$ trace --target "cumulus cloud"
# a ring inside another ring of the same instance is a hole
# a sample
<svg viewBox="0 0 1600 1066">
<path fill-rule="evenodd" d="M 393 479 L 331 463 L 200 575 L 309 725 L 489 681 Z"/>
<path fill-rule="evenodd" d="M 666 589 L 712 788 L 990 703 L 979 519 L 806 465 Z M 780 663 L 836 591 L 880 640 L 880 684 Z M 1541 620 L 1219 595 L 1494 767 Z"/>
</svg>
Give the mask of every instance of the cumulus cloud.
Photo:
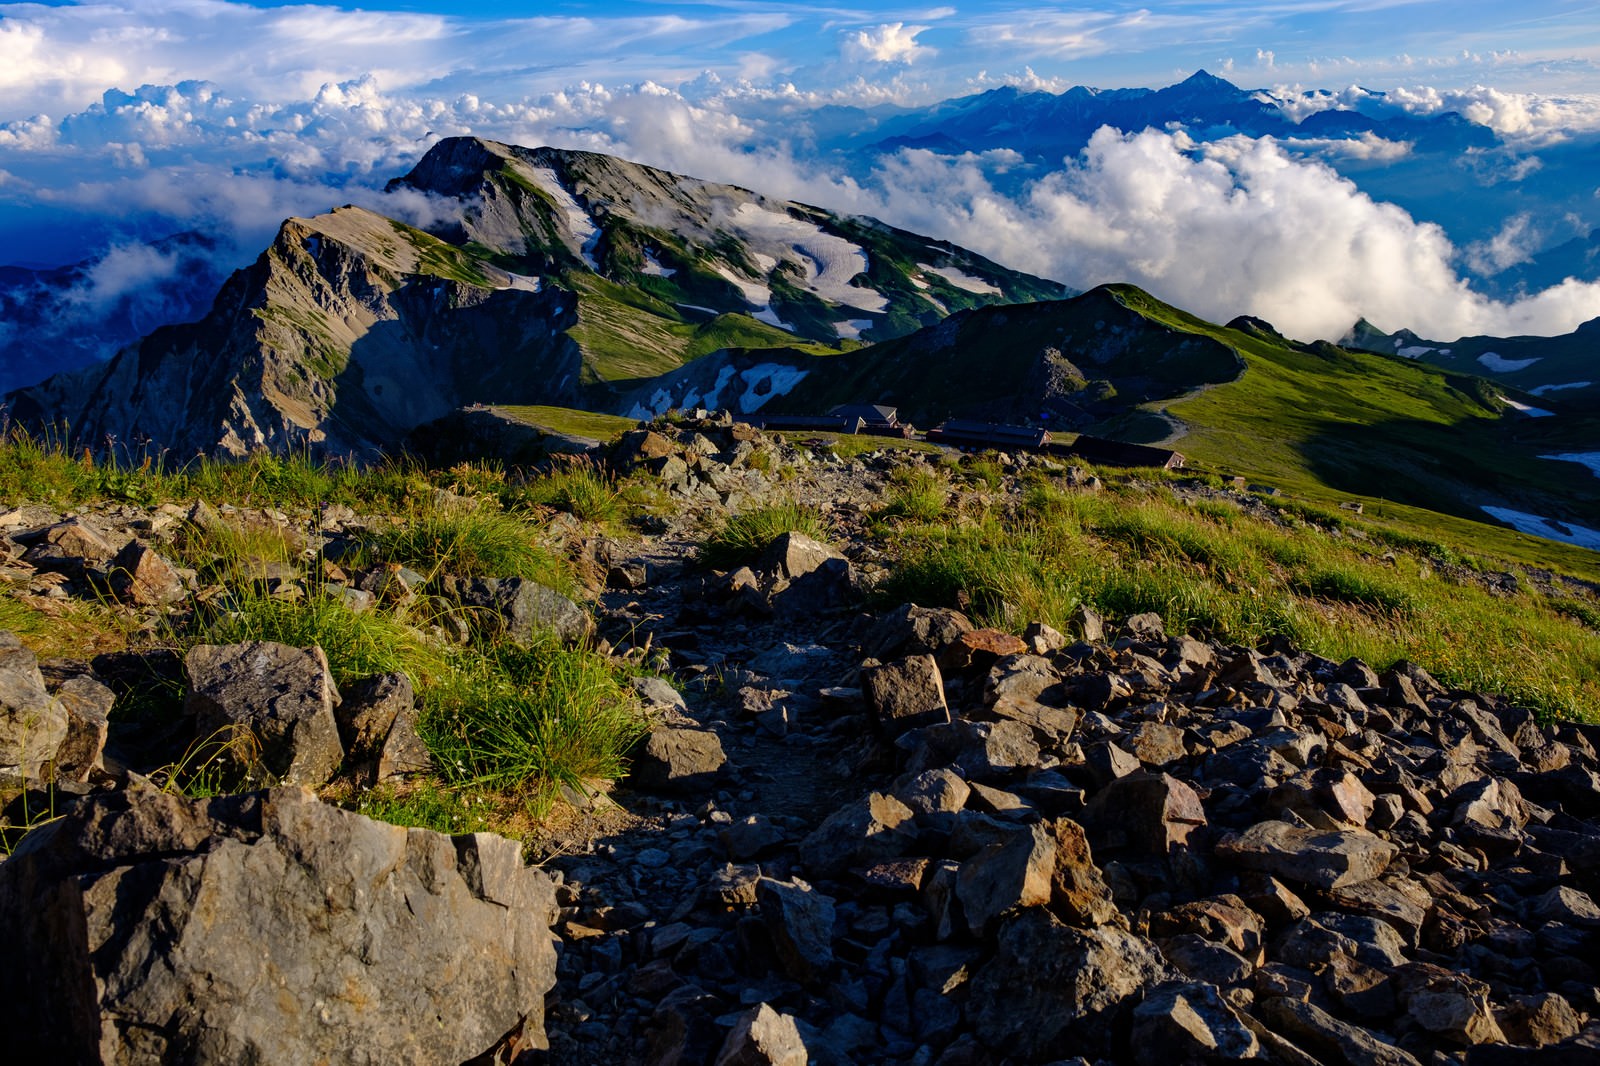
<svg viewBox="0 0 1600 1066">
<path fill-rule="evenodd" d="M 84 3 L 58 7 L 35 4 L 0 4 L 0 98 L 16 113 L 65 113 L 83 108 L 109 86 L 203 80 L 226 84 L 230 90 L 266 100 L 314 93 L 321 85 L 373 74 L 391 88 L 458 88 L 461 73 L 510 93 L 546 91 L 575 80 L 611 72 L 625 56 L 638 77 L 709 66 L 721 48 L 793 25 L 796 15 L 782 11 L 728 11 L 697 18 L 666 14 L 600 18 L 577 17 L 467 18 L 391 11 L 347 10 L 311 4 L 267 8 L 218 0 L 142 0 L 138 4 Z"/>
<path fill-rule="evenodd" d="M 1003 262 L 1080 286 L 1127 279 L 1215 321 L 1254 313 L 1297 338 L 1338 338 L 1360 317 L 1446 339 L 1477 333 L 1564 333 L 1600 313 L 1600 285 L 1574 282 L 1513 302 L 1495 301 L 1474 292 L 1455 270 L 1456 250 L 1440 227 L 1417 222 L 1396 206 L 1374 201 L 1324 164 L 1295 159 L 1271 139 L 1231 138 L 1193 150 L 1185 138 L 1158 130 L 1128 135 L 1102 128 L 1081 156 L 1013 198 L 997 192 L 978 157 L 953 159 L 919 151 L 904 151 L 883 167 L 877 192 L 895 222 L 955 240 Z"/>
<path fill-rule="evenodd" d="M 908 26 L 900 21 L 849 33 L 844 37 L 843 52 L 846 58 L 886 64 L 893 63 L 907 64 L 936 55 L 936 50 L 917 43 L 916 38 L 929 27 L 916 25 Z"/>
<path fill-rule="evenodd" d="M 1296 121 L 1320 111 L 1335 109 L 1353 110 L 1377 119 L 1403 114 L 1428 116 L 1452 112 L 1507 137 L 1537 141 L 1564 139 L 1574 134 L 1600 131 L 1600 94 L 1571 94 L 1559 96 L 1511 92 L 1480 85 L 1454 89 L 1425 86 L 1402 87 L 1379 93 L 1355 85 L 1339 91 L 1304 91 L 1297 87 L 1277 86 L 1270 95 Z"/>
<path fill-rule="evenodd" d="M 1470 244 L 1465 250 L 1466 260 L 1473 270 L 1485 276 L 1491 276 L 1532 259 L 1543 243 L 1543 234 L 1533 223 L 1532 215 L 1520 212 L 1508 219 L 1494 236 L 1487 240 Z"/>
<path fill-rule="evenodd" d="M 953 158 L 909 150 L 882 159 L 870 176 L 852 180 L 814 159 L 805 138 L 819 97 L 798 90 L 701 81 L 691 95 L 648 81 L 624 88 L 591 83 L 508 103 L 468 94 L 387 93 L 374 77 L 329 83 L 301 99 L 267 104 L 200 81 L 103 94 L 98 102 L 57 123 L 34 123 L 25 137 L 32 149 L 7 153 L 13 180 L 0 186 L 0 199 L 92 215 L 146 213 L 168 221 L 166 232 L 198 227 L 223 236 L 246 257 L 261 249 L 283 217 L 316 213 L 348 201 L 425 225 L 441 208 L 414 193 L 383 194 L 381 187 L 443 135 L 472 133 L 517 143 L 588 148 L 843 211 L 876 215 L 897 225 L 966 245 L 1002 262 L 1080 287 L 1128 279 L 1213 320 L 1255 313 L 1298 338 L 1339 337 L 1359 317 L 1445 339 L 1472 333 L 1561 333 L 1600 313 L 1600 287 L 1574 282 L 1516 302 L 1495 302 L 1474 292 L 1455 269 L 1458 262 L 1501 262 L 1524 248 L 1529 235 L 1517 232 L 1461 252 L 1441 230 L 1367 196 L 1314 156 L 1337 150 L 1391 159 L 1405 147 L 1376 137 L 1335 144 L 1237 136 L 1200 146 L 1179 131 L 1098 132 L 1082 154 L 1034 180 L 1009 150 Z"/>
<path fill-rule="evenodd" d="M 1356 138 L 1286 138 L 1281 143 L 1289 150 L 1313 154 L 1330 159 L 1345 159 L 1365 161 L 1392 162 L 1405 158 L 1413 152 L 1415 145 L 1411 142 L 1389 140 L 1367 131 Z"/>
</svg>

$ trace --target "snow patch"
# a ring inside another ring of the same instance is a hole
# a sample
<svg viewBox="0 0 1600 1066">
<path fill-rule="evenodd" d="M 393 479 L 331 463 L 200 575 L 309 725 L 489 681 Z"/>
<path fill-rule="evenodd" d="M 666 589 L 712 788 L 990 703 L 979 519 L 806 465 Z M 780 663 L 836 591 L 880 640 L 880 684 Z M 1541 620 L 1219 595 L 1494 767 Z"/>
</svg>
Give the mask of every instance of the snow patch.
<svg viewBox="0 0 1600 1066">
<path fill-rule="evenodd" d="M 887 298 L 875 290 L 850 284 L 851 280 L 867 271 L 870 264 L 864 249 L 848 240 L 825 232 L 814 223 L 756 203 L 743 203 L 734 211 L 727 228 L 742 238 L 764 273 L 768 274 L 782 262 L 792 263 L 801 269 L 803 278 L 796 283 L 826 301 L 868 312 L 881 312 L 889 306 Z M 753 303 L 761 304 L 769 301 L 764 299 Z"/>
<path fill-rule="evenodd" d="M 1555 414 L 1550 411 L 1530 406 L 1508 398 L 1502 397 L 1507 406 L 1516 410 L 1529 417 L 1551 417 Z"/>
<path fill-rule="evenodd" d="M 682 406 L 686 408 L 702 406 L 710 410 L 718 410 L 722 406 L 719 401 L 720 393 L 737 371 L 731 366 L 724 366 L 719 370 L 718 375 L 711 389 L 707 391 L 703 399 L 698 402 L 690 397 L 686 396 Z"/>
<path fill-rule="evenodd" d="M 646 275 L 669 278 L 677 273 L 676 269 L 663 266 L 652 252 L 647 249 L 644 253 L 645 264 L 641 271 Z"/>
<path fill-rule="evenodd" d="M 1540 516 L 1504 508 L 1484 505 L 1481 509 L 1503 523 L 1523 533 L 1600 551 L 1600 531 L 1579 525 L 1559 522 Z"/>
<path fill-rule="evenodd" d="M 832 323 L 836 333 L 841 339 L 859 339 L 862 331 L 869 329 L 874 325 L 873 320 L 865 319 L 853 319 L 845 321 Z"/>
<path fill-rule="evenodd" d="M 580 242 L 580 255 L 591 270 L 599 272 L 599 266 L 592 253 L 600 237 L 600 231 L 586 211 L 562 184 L 553 168 L 533 168 L 530 175 L 536 184 L 553 198 L 565 217 L 570 231 Z"/>
<path fill-rule="evenodd" d="M 1588 468 L 1593 475 L 1600 478 L 1600 452 L 1590 452 L 1586 453 L 1566 453 L 1542 455 L 1538 457 L 1548 460 L 1578 463 Z"/>
<path fill-rule="evenodd" d="M 752 313 L 752 317 L 759 321 L 769 324 L 789 332 L 795 332 L 794 326 L 779 319 L 775 311 L 769 305 L 760 308 Z"/>
<path fill-rule="evenodd" d="M 541 278 L 514 273 L 506 271 L 507 282 L 506 289 L 539 293 L 542 289 L 542 282 Z"/>
<path fill-rule="evenodd" d="M 1529 390 L 1533 395 L 1542 396 L 1552 392 L 1567 390 L 1586 388 L 1590 387 L 1593 383 L 1588 381 L 1580 381 L 1568 383 L 1542 385 Z"/>
<path fill-rule="evenodd" d="M 918 263 L 917 268 L 940 277 L 955 287 L 971 293 L 983 295 L 1003 295 L 1003 290 L 984 280 L 965 273 L 954 267 L 934 267 L 928 264 Z"/>
<path fill-rule="evenodd" d="M 1507 359 L 1494 352 L 1486 352 L 1478 357 L 1478 362 L 1490 371 L 1500 373 L 1510 373 L 1524 370 L 1540 361 L 1540 357 L 1518 360 Z"/>
<path fill-rule="evenodd" d="M 703 306 L 684 303 L 678 303 L 673 306 L 681 308 L 705 313 L 712 316 L 716 316 L 723 313 L 715 309 Z"/>
<path fill-rule="evenodd" d="M 746 301 L 753 307 L 761 308 L 770 306 L 771 294 L 769 287 L 739 275 L 726 265 L 720 263 L 715 266 L 716 273 L 737 287 Z"/>
<path fill-rule="evenodd" d="M 1407 359 L 1417 359 L 1438 350 L 1429 346 L 1414 345 L 1410 346 L 1402 346 L 1397 349 L 1396 354 Z"/>
<path fill-rule="evenodd" d="M 740 398 L 738 410 L 742 413 L 753 413 L 774 397 L 786 395 L 808 375 L 807 371 L 786 364 L 764 363 L 749 367 L 738 375 L 748 386 Z"/>
</svg>

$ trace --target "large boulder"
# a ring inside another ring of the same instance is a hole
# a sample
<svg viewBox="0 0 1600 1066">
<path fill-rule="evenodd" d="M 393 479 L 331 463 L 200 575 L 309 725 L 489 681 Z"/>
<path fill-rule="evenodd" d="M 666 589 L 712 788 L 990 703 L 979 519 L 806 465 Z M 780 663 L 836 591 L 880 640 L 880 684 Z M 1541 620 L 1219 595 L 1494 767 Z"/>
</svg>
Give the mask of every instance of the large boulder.
<svg viewBox="0 0 1600 1066">
<path fill-rule="evenodd" d="M 327 782 L 338 769 L 344 756 L 333 708 L 340 700 L 321 648 L 298 649 L 273 642 L 252 641 L 233 645 L 197 645 L 185 657 L 188 685 L 185 708 L 194 718 L 199 738 L 223 740 L 231 731 L 247 730 L 259 747 L 260 767 L 283 783 L 318 786 Z"/>
<path fill-rule="evenodd" d="M 543 998 L 555 980 L 554 887 L 543 873 L 524 867 L 517 842 L 486 834 L 455 836 L 382 824 L 322 803 L 306 790 L 286 788 L 199 801 L 143 788 L 101 796 L 28 836 L 0 870 L 0 950 L 13 962 L 0 977 L 0 1022 L 17 1061 L 135 1064 L 459 1063 L 484 1053 L 521 1025 L 524 1043 L 544 1047 Z"/>
</svg>

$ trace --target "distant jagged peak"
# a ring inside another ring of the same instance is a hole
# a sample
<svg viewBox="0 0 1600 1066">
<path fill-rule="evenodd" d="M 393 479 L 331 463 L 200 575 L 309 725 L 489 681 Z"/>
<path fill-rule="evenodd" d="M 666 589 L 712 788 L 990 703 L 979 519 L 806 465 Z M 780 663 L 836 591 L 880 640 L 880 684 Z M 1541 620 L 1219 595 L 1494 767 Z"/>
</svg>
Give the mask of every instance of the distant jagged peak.
<svg viewBox="0 0 1600 1066">
<path fill-rule="evenodd" d="M 1202 67 L 1179 84 L 1185 87 L 1199 89 L 1213 88 L 1240 91 L 1238 86 L 1223 78 L 1212 74 Z"/>
</svg>

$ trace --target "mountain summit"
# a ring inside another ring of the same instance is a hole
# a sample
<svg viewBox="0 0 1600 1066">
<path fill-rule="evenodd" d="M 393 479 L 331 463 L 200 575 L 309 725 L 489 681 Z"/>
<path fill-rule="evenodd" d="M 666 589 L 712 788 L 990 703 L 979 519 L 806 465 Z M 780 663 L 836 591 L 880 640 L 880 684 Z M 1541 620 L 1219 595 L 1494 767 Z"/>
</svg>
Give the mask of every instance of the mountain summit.
<svg viewBox="0 0 1600 1066">
<path fill-rule="evenodd" d="M 182 456 L 303 448 L 334 454 L 369 454 L 392 446 L 417 425 L 474 400 L 608 407 L 619 391 L 721 349 L 795 348 L 820 352 L 908 333 L 964 308 L 1063 296 L 1062 287 L 1000 266 L 978 255 L 865 218 L 849 217 L 593 153 L 518 147 L 472 138 L 449 138 L 432 148 L 397 185 L 428 192 L 440 207 L 426 231 L 354 206 L 309 219 L 289 219 L 253 265 L 232 275 L 201 322 L 159 329 L 106 363 L 56 377 L 8 397 L 14 416 L 30 424 L 69 424 L 83 442 L 146 442 Z"/>
</svg>

